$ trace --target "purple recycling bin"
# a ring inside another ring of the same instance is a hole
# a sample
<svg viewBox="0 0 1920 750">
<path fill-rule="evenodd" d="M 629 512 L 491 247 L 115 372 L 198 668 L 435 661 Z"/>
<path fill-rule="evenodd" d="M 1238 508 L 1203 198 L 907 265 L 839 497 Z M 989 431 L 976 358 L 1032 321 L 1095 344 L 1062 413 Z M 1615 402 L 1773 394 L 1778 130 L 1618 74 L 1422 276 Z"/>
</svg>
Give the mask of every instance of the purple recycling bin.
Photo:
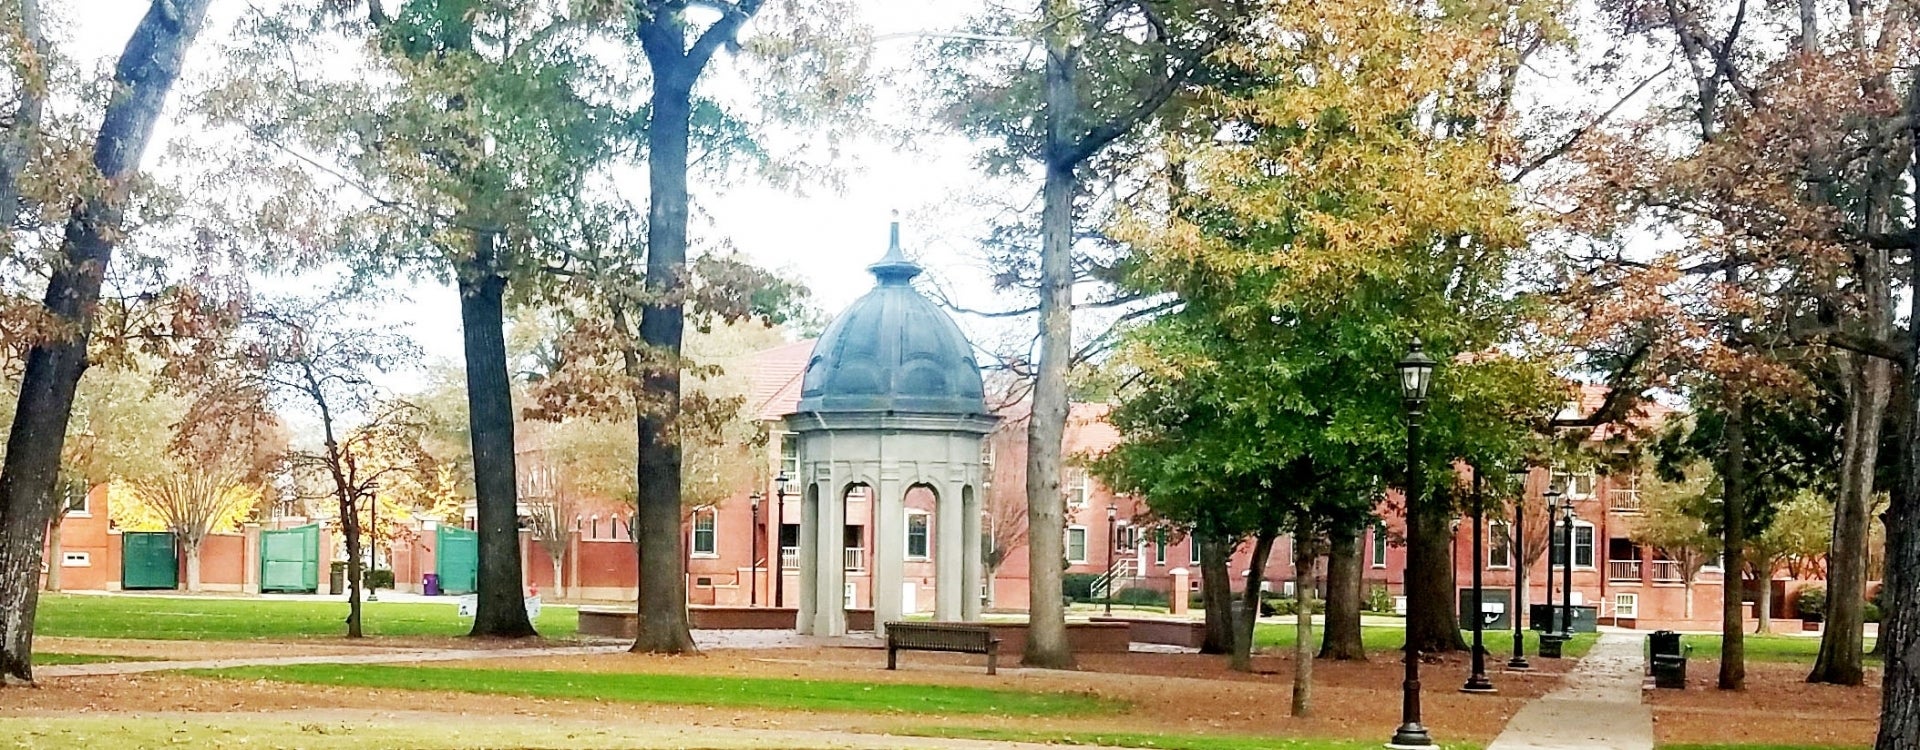
<svg viewBox="0 0 1920 750">
<path fill-rule="evenodd" d="M 423 594 L 427 596 L 438 596 L 441 594 L 439 577 L 436 573 L 428 573 L 423 575 Z"/>
</svg>

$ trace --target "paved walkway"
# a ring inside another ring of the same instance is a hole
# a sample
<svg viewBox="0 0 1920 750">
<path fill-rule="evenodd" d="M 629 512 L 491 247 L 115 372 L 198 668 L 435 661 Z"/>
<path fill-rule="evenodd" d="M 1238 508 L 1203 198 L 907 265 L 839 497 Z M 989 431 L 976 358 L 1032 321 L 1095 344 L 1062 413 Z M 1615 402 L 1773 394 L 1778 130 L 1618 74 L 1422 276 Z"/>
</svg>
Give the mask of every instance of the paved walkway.
<svg viewBox="0 0 1920 750">
<path fill-rule="evenodd" d="M 1487 750 L 1653 750 L 1653 723 L 1650 709 L 1642 703 L 1644 664 L 1641 634 L 1625 632 L 1604 632 L 1585 658 L 1568 674 L 1564 685 L 1548 695 L 1530 702 L 1518 712 Z"/>
</svg>

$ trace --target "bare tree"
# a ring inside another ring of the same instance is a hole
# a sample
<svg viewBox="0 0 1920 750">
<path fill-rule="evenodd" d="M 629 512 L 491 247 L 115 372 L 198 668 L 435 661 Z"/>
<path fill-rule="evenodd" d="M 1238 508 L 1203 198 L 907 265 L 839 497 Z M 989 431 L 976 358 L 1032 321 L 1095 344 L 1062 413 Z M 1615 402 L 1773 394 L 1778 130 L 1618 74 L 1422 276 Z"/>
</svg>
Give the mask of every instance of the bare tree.
<svg viewBox="0 0 1920 750">
<path fill-rule="evenodd" d="M 258 491 L 243 485 L 244 472 L 229 462 L 214 459 L 177 466 L 137 480 L 134 485 L 140 503 L 161 520 L 167 529 L 172 532 L 187 559 L 187 591 L 201 591 L 201 549 L 207 536 L 220 528 L 231 525 L 239 515 L 249 511 Z"/>
<path fill-rule="evenodd" d="M 536 542 L 547 552 L 551 560 L 555 594 L 556 598 L 565 598 L 566 592 L 563 570 L 564 562 L 578 531 L 576 524 L 580 508 L 576 495 L 566 481 L 552 467 L 541 461 L 534 461 L 529 469 L 522 496 L 526 498 L 529 511 L 528 519 Z"/>
</svg>

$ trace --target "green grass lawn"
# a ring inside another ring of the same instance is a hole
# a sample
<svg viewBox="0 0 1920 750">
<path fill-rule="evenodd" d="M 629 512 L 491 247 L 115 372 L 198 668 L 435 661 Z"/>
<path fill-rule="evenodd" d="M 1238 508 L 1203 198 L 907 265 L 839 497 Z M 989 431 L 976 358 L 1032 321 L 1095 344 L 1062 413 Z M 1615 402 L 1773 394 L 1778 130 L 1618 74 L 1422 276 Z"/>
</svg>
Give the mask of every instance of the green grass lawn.
<svg viewBox="0 0 1920 750">
<path fill-rule="evenodd" d="M 41 596 L 35 624 L 37 635 L 49 637 L 132 638 L 175 640 L 246 640 L 343 636 L 347 606 L 344 602 L 135 596 L 65 595 L 51 594 Z M 461 618 L 452 604 L 373 602 L 364 604 L 363 625 L 368 636 L 459 636 L 471 630 L 471 619 Z M 546 606 L 536 624 L 543 637 L 569 638 L 577 632 L 577 615 L 574 607 Z"/>
<path fill-rule="evenodd" d="M 320 719 L 289 721 L 221 717 L 170 718 L 96 715 L 81 717 L 0 717 L 0 739 L 0 747 L 46 750 L 93 750 L 97 748 L 299 748 L 303 750 L 584 750 L 641 750 L 655 748 L 718 750 L 799 750 L 845 746 L 826 737 L 816 743 L 740 730 L 691 731 L 673 726 L 563 723 L 508 716 L 499 721 L 413 721 Z"/>
<path fill-rule="evenodd" d="M 129 656 L 91 654 L 43 653 L 35 652 L 33 656 L 33 664 L 37 666 L 68 665 L 125 662 L 136 662 L 159 661 L 157 657 Z"/>
<path fill-rule="evenodd" d="M 1295 626 L 1290 623 L 1261 623 L 1256 626 L 1255 645 L 1260 650 L 1278 650 L 1291 649 L 1295 643 Z M 1405 642 L 1404 628 L 1395 627 L 1362 627 L 1362 642 L 1369 652 L 1399 651 Z M 1512 648 L 1511 630 L 1498 632 L 1488 631 L 1483 634 L 1483 643 L 1492 654 L 1498 656 L 1510 655 Z M 1594 633 L 1576 634 L 1573 640 L 1562 646 L 1565 656 L 1576 658 L 1585 655 L 1598 638 Z M 1525 631 L 1527 654 L 1531 657 L 1539 653 L 1539 632 Z M 1463 638 L 1471 645 L 1472 633 L 1463 631 Z M 1314 635 L 1316 639 L 1321 637 L 1321 628 L 1316 624 Z"/>
<path fill-rule="evenodd" d="M 951 727 L 912 728 L 900 733 L 905 735 L 1075 746 L 1096 746 L 1138 748 L 1154 748 L 1158 750 L 1379 750 L 1381 741 L 1304 739 L 1296 738 L 1236 735 L 1081 732 L 1049 732 Z M 1478 750 L 1482 745 L 1467 743 L 1443 743 L 1444 750 Z"/>
<path fill-rule="evenodd" d="M 1746 658 L 1750 661 L 1814 664 L 1819 650 L 1820 641 L 1819 637 L 1774 635 L 1758 635 L 1749 633 L 1743 639 Z M 1722 637 L 1715 635 L 1685 635 L 1682 642 L 1692 647 L 1692 656 L 1698 658 L 1717 659 L 1722 645 Z M 1870 664 L 1879 664 L 1881 659 L 1869 653 L 1865 660 Z M 1873 639 L 1866 639 L 1865 648 L 1870 652 L 1873 646 Z"/>
<path fill-rule="evenodd" d="M 574 672 L 316 664 L 189 671 L 198 676 L 336 686 L 508 695 L 526 697 L 796 710 L 953 715 L 1011 715 L 1020 716 L 1113 714 L 1124 710 L 1124 704 L 1077 693 L 1053 693 L 946 686 L 667 674 Z"/>
</svg>

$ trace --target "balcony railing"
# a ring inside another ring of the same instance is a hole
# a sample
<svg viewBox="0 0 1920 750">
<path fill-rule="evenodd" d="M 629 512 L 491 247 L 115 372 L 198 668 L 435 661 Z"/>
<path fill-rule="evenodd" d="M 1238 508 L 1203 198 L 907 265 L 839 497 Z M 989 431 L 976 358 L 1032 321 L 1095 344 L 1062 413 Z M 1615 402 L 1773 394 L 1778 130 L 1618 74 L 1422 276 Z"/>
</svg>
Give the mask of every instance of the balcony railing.
<svg viewBox="0 0 1920 750">
<path fill-rule="evenodd" d="M 1626 514 L 1637 514 L 1642 512 L 1642 506 L 1641 501 L 1637 493 L 1621 492 L 1615 492 L 1610 498 L 1610 508 L 1612 512 Z"/>
<path fill-rule="evenodd" d="M 845 569 L 851 571 L 865 571 L 865 549 L 850 547 L 844 550 L 844 561 Z M 786 570 L 796 570 L 800 567 L 799 552 L 798 547 L 783 547 L 781 551 L 781 560 L 782 568 Z"/>
<path fill-rule="evenodd" d="M 1681 567 L 1678 562 L 1662 560 L 1656 560 L 1651 563 L 1651 579 L 1658 582 L 1685 582 Z"/>
<path fill-rule="evenodd" d="M 1608 574 L 1609 580 L 1618 581 L 1641 581 L 1642 564 L 1639 560 L 1614 560 L 1608 562 Z"/>
</svg>

